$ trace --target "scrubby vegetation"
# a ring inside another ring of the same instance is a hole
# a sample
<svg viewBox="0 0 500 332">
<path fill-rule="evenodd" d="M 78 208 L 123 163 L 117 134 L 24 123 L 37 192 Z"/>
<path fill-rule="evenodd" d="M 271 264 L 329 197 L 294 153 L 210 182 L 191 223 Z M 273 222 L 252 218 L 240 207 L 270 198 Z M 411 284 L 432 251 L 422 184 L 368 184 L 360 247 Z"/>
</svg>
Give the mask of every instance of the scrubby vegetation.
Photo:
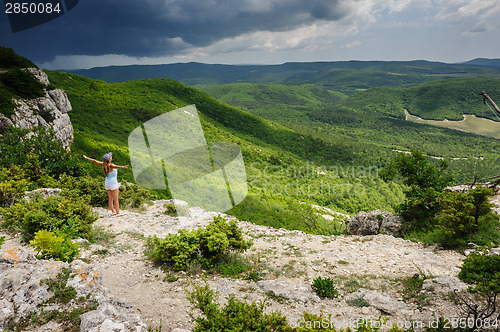
<svg viewBox="0 0 500 332">
<path fill-rule="evenodd" d="M 382 177 L 387 181 L 394 179 L 395 175 L 399 174 L 408 188 L 405 192 L 406 199 L 404 203 L 396 207 L 396 211 L 402 215 L 404 220 L 403 231 L 407 237 L 421 239 L 427 242 L 436 242 L 447 248 L 463 248 L 470 242 L 480 245 L 492 246 L 500 244 L 500 226 L 499 217 L 491 211 L 492 205 L 487 197 L 493 192 L 489 189 L 479 186 L 467 192 L 451 192 L 445 191 L 446 186 L 451 184 L 452 180 L 451 176 L 447 171 L 447 165 L 442 160 L 437 167 L 430 163 L 429 159 L 423 156 L 421 152 L 413 151 L 411 155 L 400 155 L 395 158 L 390 166 L 383 172 Z"/>
<path fill-rule="evenodd" d="M 93 178 L 87 175 L 86 165 L 73 153 L 65 150 L 55 136 L 54 132 L 39 128 L 30 133 L 28 131 L 10 127 L 7 131 L 7 135 L 0 137 L 0 152 L 2 156 L 0 163 L 0 202 L 1 226 L 9 231 L 21 233 L 23 240 L 36 248 L 39 258 L 52 258 L 63 261 L 71 261 L 79 255 L 78 244 L 74 244 L 71 239 L 81 237 L 92 241 L 95 233 L 92 226 L 97 217 L 91 211 L 90 206 L 104 206 L 107 202 L 107 195 L 104 189 L 102 178 Z M 132 184 L 124 184 L 121 202 L 124 206 L 139 207 L 152 198 L 148 192 Z M 25 191 L 42 188 L 61 188 L 60 195 L 43 198 L 37 195 L 25 198 Z"/>
<path fill-rule="evenodd" d="M 471 285 L 469 290 L 472 294 L 464 294 L 454 293 L 460 300 L 461 317 L 467 321 L 467 326 L 469 330 L 498 329 L 498 322 L 500 319 L 500 302 L 499 298 L 500 292 L 500 255 L 491 255 L 486 252 L 476 252 L 467 257 L 464 261 L 460 272 L 458 276 L 461 280 Z"/>
<path fill-rule="evenodd" d="M 311 286 L 318 296 L 323 297 L 330 298 L 334 298 L 338 296 L 338 292 L 335 288 L 333 279 L 331 278 L 326 278 L 318 277 L 313 280 L 313 282 Z"/>
<path fill-rule="evenodd" d="M 235 220 L 227 221 L 222 217 L 218 216 L 205 228 L 201 228 L 189 231 L 181 229 L 177 234 L 169 234 L 163 240 L 155 236 L 147 240 L 149 248 L 147 254 L 155 263 L 168 265 L 177 270 L 186 270 L 190 264 L 196 263 L 206 268 L 213 268 L 217 262 L 218 264 L 226 253 L 231 250 L 236 251 L 246 250 L 252 245 L 251 241 L 244 240 L 240 229 L 239 229 Z"/>
<path fill-rule="evenodd" d="M 218 298 L 219 294 L 211 289 L 208 284 L 203 285 L 193 285 L 193 290 L 188 292 L 187 297 L 192 307 L 191 317 L 195 323 L 194 332 L 210 331 L 243 331 L 250 332 L 259 331 L 266 332 L 270 331 L 293 332 L 335 331 L 342 332 L 353 331 L 349 328 L 336 328 L 331 317 L 327 317 L 304 312 L 297 325 L 293 326 L 288 323 L 287 319 L 281 312 L 277 311 L 265 314 L 266 300 L 256 301 L 249 303 L 236 299 L 234 295 L 230 294 L 227 299 L 227 303 L 223 306 L 218 302 Z M 354 331 L 363 332 L 374 332 L 379 330 L 381 325 L 381 319 L 379 319 L 377 324 L 372 324 L 368 321 L 361 321 L 353 325 Z M 388 331 L 395 332 L 403 331 L 395 326 Z"/>
</svg>

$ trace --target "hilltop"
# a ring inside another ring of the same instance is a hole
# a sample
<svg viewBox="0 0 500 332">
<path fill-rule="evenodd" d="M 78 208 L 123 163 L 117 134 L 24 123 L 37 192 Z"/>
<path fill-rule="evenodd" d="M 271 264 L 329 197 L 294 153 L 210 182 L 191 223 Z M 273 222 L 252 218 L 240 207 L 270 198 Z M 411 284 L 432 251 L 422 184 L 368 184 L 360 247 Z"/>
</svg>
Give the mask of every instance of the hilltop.
<svg viewBox="0 0 500 332">
<path fill-rule="evenodd" d="M 138 65 L 101 67 L 89 69 L 68 71 L 80 75 L 109 82 L 120 82 L 132 80 L 151 78 L 170 78 L 192 86 L 213 85 L 236 82 L 271 83 L 306 83 L 319 85 L 331 90 L 339 91 L 343 93 L 352 94 L 358 91 L 378 86 L 405 87 L 432 80 L 443 78 L 476 77 L 500 77 L 500 68 L 477 65 L 477 62 L 458 64 L 451 64 L 421 60 L 417 61 L 353 61 L 321 62 L 291 62 L 278 65 L 229 65 L 194 63 L 183 63 L 159 65 Z"/>
<path fill-rule="evenodd" d="M 121 303 L 130 303 L 134 309 L 127 314 L 137 313 L 151 327 L 163 326 L 162 331 L 171 331 L 176 328 L 190 329 L 194 326 L 188 315 L 190 306 L 186 298 L 186 291 L 205 282 L 220 293 L 221 301 L 230 294 L 235 294 L 238 299 L 251 302 L 268 298 L 266 312 L 280 310 L 294 326 L 299 321 L 303 311 L 316 314 L 332 314 L 333 321 L 347 323 L 361 318 L 375 321 L 381 316 L 389 319 L 390 323 L 417 321 L 426 323 L 441 317 L 457 317 L 457 308 L 449 294 L 455 287 L 462 290 L 466 286 L 456 278 L 464 256 L 457 252 L 438 249 L 387 235 L 357 236 L 322 236 L 261 226 L 243 221 L 237 221 L 246 238 L 252 240 L 254 245 L 238 259 L 252 261 L 262 279 L 253 281 L 207 273 L 201 270 L 173 274 L 154 266 L 144 255 L 147 237 L 154 235 L 161 237 L 182 229 L 188 230 L 206 226 L 215 213 L 206 212 L 198 208 L 191 208 L 188 215 L 183 217 L 173 217 L 165 214 L 164 201 L 156 201 L 142 212 L 129 212 L 123 217 L 111 217 L 109 211 L 102 208 L 93 208 L 99 217 L 95 224 L 105 239 L 97 244 L 83 245 L 81 257 L 99 273 L 99 282 L 114 295 L 124 299 Z M 311 283 L 318 276 L 332 278 L 341 296 L 333 299 L 319 298 L 311 288 Z M 410 289 L 407 283 L 416 274 L 425 279 L 422 289 Z M 2 249 L 6 251 L 19 245 L 19 237 L 13 238 L 7 235 L 9 239 Z"/>
</svg>

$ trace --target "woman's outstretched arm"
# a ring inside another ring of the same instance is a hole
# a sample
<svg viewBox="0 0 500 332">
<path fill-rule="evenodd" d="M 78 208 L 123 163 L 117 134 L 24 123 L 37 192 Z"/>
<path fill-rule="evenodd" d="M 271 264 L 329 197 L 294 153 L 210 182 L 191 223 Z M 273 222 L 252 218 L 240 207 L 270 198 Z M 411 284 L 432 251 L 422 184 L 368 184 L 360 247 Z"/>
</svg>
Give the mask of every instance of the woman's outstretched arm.
<svg viewBox="0 0 500 332">
<path fill-rule="evenodd" d="M 84 158 L 90 161 L 102 166 L 103 162 L 98 161 L 94 159 L 88 157 L 84 155 L 83 156 Z"/>
<path fill-rule="evenodd" d="M 110 168 L 127 168 L 129 167 L 128 165 L 122 166 L 113 164 L 109 165 L 112 167 Z"/>
</svg>

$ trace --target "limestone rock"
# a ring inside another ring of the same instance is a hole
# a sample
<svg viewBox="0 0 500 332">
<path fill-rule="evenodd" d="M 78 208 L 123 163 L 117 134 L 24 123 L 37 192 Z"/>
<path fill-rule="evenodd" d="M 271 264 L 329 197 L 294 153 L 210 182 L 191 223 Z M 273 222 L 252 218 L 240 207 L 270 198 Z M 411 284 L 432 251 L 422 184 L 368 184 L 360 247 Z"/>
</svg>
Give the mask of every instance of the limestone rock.
<svg viewBox="0 0 500 332">
<path fill-rule="evenodd" d="M 450 276 L 444 275 L 446 276 L 439 276 L 435 278 L 429 279 L 424 280 L 422 288 L 424 290 L 433 290 L 437 292 L 447 293 L 455 290 L 460 291 L 467 290 L 468 288 L 467 284 L 466 284 L 456 277 Z"/>
<path fill-rule="evenodd" d="M 499 255 L 500 257 L 500 247 L 496 248 L 492 248 L 490 251 L 490 255 L 494 256 Z"/>
<path fill-rule="evenodd" d="M 17 320 L 27 316 L 34 312 L 40 312 L 39 304 L 44 303 L 54 295 L 43 279 L 54 279 L 65 268 L 70 270 L 70 275 L 65 287 L 73 287 L 76 291 L 75 299 L 83 297 L 98 304 L 97 309 L 83 314 L 80 327 L 80 331 L 134 331 L 143 332 L 147 331 L 147 327 L 138 314 L 126 300 L 114 298 L 102 284 L 102 278 L 100 273 L 95 267 L 80 260 L 76 260 L 69 264 L 68 263 L 51 260 L 36 260 L 33 248 L 16 247 L 8 250 L 0 250 L 0 331 L 4 326 L 7 319 L 12 316 Z M 45 304 L 44 310 L 67 310 L 76 304 L 74 299 L 67 304 L 53 303 Z M 37 328 L 36 331 L 59 331 L 60 325 L 52 323 Z"/>
<path fill-rule="evenodd" d="M 379 292 L 362 288 L 354 292 L 349 294 L 345 296 L 345 300 L 352 300 L 360 297 L 367 301 L 370 305 L 386 313 L 391 315 L 395 315 L 404 310 L 406 310 L 406 304 L 389 296 Z"/>
<path fill-rule="evenodd" d="M 402 218 L 387 211 L 377 210 L 366 213 L 362 210 L 359 214 L 346 220 L 345 223 L 348 234 L 353 235 L 367 235 L 386 234 L 394 236 L 400 235 Z"/>
<path fill-rule="evenodd" d="M 26 191 L 24 192 L 25 196 L 25 200 L 29 200 L 34 198 L 35 196 L 40 195 L 41 198 L 44 199 L 50 196 L 59 196 L 61 192 L 61 189 L 57 188 L 41 188 L 30 191 Z"/>
<path fill-rule="evenodd" d="M 290 280 L 286 279 L 287 280 L 264 280 L 257 282 L 257 285 L 261 287 L 266 294 L 270 292 L 276 296 L 289 300 L 303 303 L 312 302 L 319 302 L 320 298 L 315 294 L 311 286 L 307 284 L 295 283 Z"/>
<path fill-rule="evenodd" d="M 15 99 L 16 107 L 13 116 L 7 117 L 0 115 L 0 136 L 4 134 L 7 127 L 12 126 L 23 129 L 33 129 L 34 127 L 41 126 L 47 129 L 52 128 L 55 132 L 57 138 L 61 141 L 64 148 L 69 148 L 73 141 L 73 128 L 68 113 L 72 108 L 65 92 L 59 89 L 45 90 L 45 96 L 29 100 L 21 99 Z M 28 68 L 29 71 L 41 82 L 47 85 L 50 83 L 45 73 L 38 68 Z"/>
</svg>

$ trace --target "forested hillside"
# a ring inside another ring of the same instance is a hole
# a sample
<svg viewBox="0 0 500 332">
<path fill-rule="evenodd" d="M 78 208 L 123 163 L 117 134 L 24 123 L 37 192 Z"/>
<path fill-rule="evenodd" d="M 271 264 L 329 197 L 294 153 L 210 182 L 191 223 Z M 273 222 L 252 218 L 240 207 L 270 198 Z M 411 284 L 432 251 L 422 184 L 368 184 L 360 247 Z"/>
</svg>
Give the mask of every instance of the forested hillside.
<svg viewBox="0 0 500 332">
<path fill-rule="evenodd" d="M 381 86 L 394 87 L 405 87 L 442 78 L 493 77 L 500 77 L 500 68 L 463 64 L 449 64 L 437 62 L 421 61 L 340 61 L 336 62 L 312 62 L 308 63 L 292 62 L 279 65 L 230 65 L 191 63 L 183 63 L 159 65 L 139 65 L 102 67 L 83 70 L 76 70 L 71 72 L 91 78 L 100 79 L 109 82 L 118 82 L 148 78 L 170 78 L 192 86 L 211 85 L 238 82 L 269 83 L 306 83 L 313 84 L 344 93 L 352 94 L 365 89 Z"/>
<path fill-rule="evenodd" d="M 326 206 L 338 211 L 356 213 L 360 210 L 389 209 L 402 199 L 402 190 L 400 185 L 393 182 L 387 183 L 378 178 L 378 167 L 366 160 L 350 141 L 326 142 L 319 138 L 297 133 L 279 124 L 265 120 L 246 112 L 218 101 L 206 93 L 167 79 L 156 79 L 132 81 L 121 83 L 107 83 L 71 74 L 51 71 L 48 75 L 52 84 L 66 91 L 73 107 L 70 115 L 75 131 L 75 141 L 72 148 L 75 153 L 83 153 L 93 156 L 99 156 L 108 151 L 113 151 L 116 163 L 129 164 L 127 141 L 129 133 L 142 123 L 164 112 L 195 103 L 208 141 L 228 141 L 238 143 L 242 150 L 249 183 L 249 196 L 243 202 L 230 212 L 242 219 L 278 227 L 306 229 L 301 214 L 307 214 L 299 203 L 304 201 Z M 119 174 L 131 182 L 132 175 L 130 170 L 123 170 Z M 322 97 L 337 100 L 336 95 L 326 91 Z M 100 169 L 95 169 L 95 175 L 100 174 Z"/>
<path fill-rule="evenodd" d="M 288 85 L 245 83 L 234 83 L 200 88 L 222 101 L 246 110 L 262 117 L 276 121 L 299 132 L 311 135 L 327 142 L 348 142 L 356 155 L 367 162 L 377 165 L 385 165 L 390 158 L 393 150 L 403 150 L 418 149 L 431 156 L 447 158 L 458 182 L 470 181 L 478 172 L 486 177 L 500 174 L 496 150 L 499 142 L 495 139 L 469 133 L 405 121 L 404 109 L 408 109 L 410 113 L 425 118 L 462 120 L 464 114 L 474 114 L 480 117 L 496 118 L 477 93 L 483 90 L 487 90 L 494 99 L 500 100 L 500 80 L 489 78 L 473 78 L 469 79 L 450 79 L 427 82 L 408 88 L 377 87 L 348 96 L 335 92 L 336 100 L 321 97 L 333 92 L 317 86 L 313 89 L 307 85 Z M 313 97 L 309 95 L 315 90 Z"/>
</svg>

